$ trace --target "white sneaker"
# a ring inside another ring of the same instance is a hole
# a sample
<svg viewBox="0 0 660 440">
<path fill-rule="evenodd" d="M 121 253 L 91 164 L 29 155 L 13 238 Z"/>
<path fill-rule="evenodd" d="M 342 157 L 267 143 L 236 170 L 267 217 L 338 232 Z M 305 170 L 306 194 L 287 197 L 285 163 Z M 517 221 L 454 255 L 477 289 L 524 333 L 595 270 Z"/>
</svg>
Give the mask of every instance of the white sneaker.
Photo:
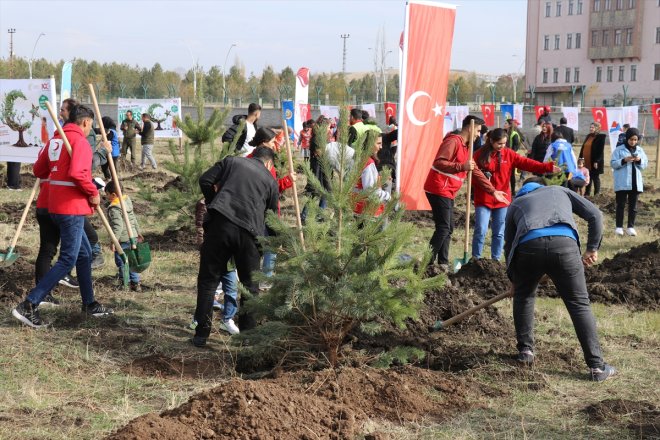
<svg viewBox="0 0 660 440">
<path fill-rule="evenodd" d="M 233 319 L 228 319 L 230 320 L 224 321 L 222 322 L 220 328 L 226 331 L 232 335 L 235 335 L 240 333 L 238 326 L 234 323 Z"/>
<path fill-rule="evenodd" d="M 629 228 L 627 228 L 627 235 L 632 236 L 637 236 L 637 233 L 635 229 L 631 227 Z"/>
<path fill-rule="evenodd" d="M 615 231 L 615 235 L 619 236 L 623 236 L 624 235 L 624 231 L 623 228 L 616 228 Z"/>
</svg>

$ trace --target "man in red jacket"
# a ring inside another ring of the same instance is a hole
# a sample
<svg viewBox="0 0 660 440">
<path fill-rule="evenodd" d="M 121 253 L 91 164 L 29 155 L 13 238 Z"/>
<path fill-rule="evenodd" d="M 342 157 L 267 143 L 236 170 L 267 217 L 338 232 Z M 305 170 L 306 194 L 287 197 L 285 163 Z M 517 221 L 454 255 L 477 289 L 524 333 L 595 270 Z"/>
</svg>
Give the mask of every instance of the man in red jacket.
<svg viewBox="0 0 660 440">
<path fill-rule="evenodd" d="M 435 226 L 435 230 L 430 242 L 433 252 L 431 263 L 438 262 L 443 270 L 447 270 L 449 266 L 449 249 L 453 227 L 453 213 L 454 201 L 456 194 L 463 184 L 468 171 L 472 170 L 474 182 L 498 201 L 508 205 L 509 201 L 505 192 L 496 190 L 490 182 L 476 166 L 474 161 L 469 154 L 470 128 L 471 121 L 474 120 L 474 137 L 478 136 L 482 125 L 485 121 L 469 114 L 463 119 L 461 131 L 457 134 L 449 134 L 442 141 L 426 180 L 424 189 L 432 209 Z"/>
<path fill-rule="evenodd" d="M 61 241 L 60 254 L 56 263 L 30 292 L 25 300 L 12 311 L 12 316 L 35 329 L 47 326 L 40 318 L 38 307 L 41 302 L 67 273 L 76 267 L 82 301 L 82 312 L 98 318 L 113 313 L 112 309 L 107 308 L 95 301 L 91 277 L 92 248 L 84 232 L 85 217 L 92 214 L 100 202 L 98 190 L 92 181 L 91 171 L 92 151 L 86 137 L 92 128 L 94 113 L 90 108 L 82 105 L 74 108 L 75 122 L 65 125 L 64 131 L 71 145 L 73 155 L 69 154 L 61 139 L 53 138 L 46 147 L 42 149 L 34 166 L 34 175 L 41 179 L 49 179 L 48 212 L 60 231 Z"/>
</svg>

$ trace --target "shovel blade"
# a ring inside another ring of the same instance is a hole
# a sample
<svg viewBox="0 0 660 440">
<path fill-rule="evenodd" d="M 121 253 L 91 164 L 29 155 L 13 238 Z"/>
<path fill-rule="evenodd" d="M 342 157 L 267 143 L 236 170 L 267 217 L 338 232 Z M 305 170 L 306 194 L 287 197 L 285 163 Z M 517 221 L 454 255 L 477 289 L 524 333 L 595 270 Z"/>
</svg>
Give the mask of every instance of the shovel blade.
<svg viewBox="0 0 660 440">
<path fill-rule="evenodd" d="M 18 259 L 20 255 L 18 253 L 14 252 L 14 248 L 8 248 L 6 254 L 1 254 L 0 252 L 0 267 L 6 267 L 10 266 Z"/>
<path fill-rule="evenodd" d="M 130 249 L 126 250 L 128 257 L 129 263 L 133 272 L 137 272 L 138 273 L 142 272 L 148 268 L 151 262 L 151 254 L 149 245 L 145 242 L 141 243 L 137 243 L 135 249 Z"/>
<path fill-rule="evenodd" d="M 464 265 L 468 263 L 470 259 L 469 255 L 465 252 L 463 259 L 459 258 L 454 260 L 454 272 L 458 272 L 461 268 Z"/>
</svg>

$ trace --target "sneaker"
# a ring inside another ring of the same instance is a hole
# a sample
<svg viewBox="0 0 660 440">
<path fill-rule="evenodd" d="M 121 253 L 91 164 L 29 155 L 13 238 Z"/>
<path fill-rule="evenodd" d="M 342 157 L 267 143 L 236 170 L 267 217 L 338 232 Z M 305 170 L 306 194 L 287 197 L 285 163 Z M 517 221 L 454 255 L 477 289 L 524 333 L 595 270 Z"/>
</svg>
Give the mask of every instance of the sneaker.
<svg viewBox="0 0 660 440">
<path fill-rule="evenodd" d="M 533 364 L 535 356 L 531 350 L 524 350 L 520 352 L 516 358 L 516 361 L 522 364 L 529 365 Z"/>
<path fill-rule="evenodd" d="M 207 342 L 207 337 L 195 336 L 191 339 L 191 343 L 196 347 L 205 347 Z"/>
<path fill-rule="evenodd" d="M 617 227 L 615 230 L 615 235 L 619 236 L 623 236 L 624 234 L 623 228 L 621 228 Z"/>
<path fill-rule="evenodd" d="M 603 368 L 590 368 L 590 376 L 592 381 L 600 382 L 604 381 L 617 374 L 617 372 L 615 368 L 607 364 L 604 364 Z"/>
<path fill-rule="evenodd" d="M 93 256 L 91 264 L 91 269 L 96 269 L 102 267 L 104 264 L 104 258 L 102 253 L 97 253 L 99 254 L 93 255 Z"/>
<path fill-rule="evenodd" d="M 142 287 L 140 283 L 141 282 L 130 282 L 130 290 L 134 292 L 142 292 Z"/>
<path fill-rule="evenodd" d="M 59 284 L 72 288 L 79 288 L 79 286 L 78 282 L 75 277 L 71 276 L 72 275 L 67 275 L 59 281 Z"/>
<path fill-rule="evenodd" d="M 259 285 L 259 290 L 262 291 L 267 291 L 271 289 L 273 285 L 272 283 L 268 282 L 260 282 Z"/>
<path fill-rule="evenodd" d="M 224 321 L 221 323 L 220 328 L 226 331 L 232 335 L 235 335 L 240 333 L 238 326 L 234 323 L 233 319 L 228 319 L 230 320 Z"/>
<path fill-rule="evenodd" d="M 12 310 L 12 315 L 17 319 L 23 323 L 31 327 L 36 328 L 44 328 L 48 325 L 42 321 L 39 314 L 38 307 L 33 305 L 29 301 L 25 300 Z"/>
<path fill-rule="evenodd" d="M 213 304 L 213 310 L 218 311 L 223 311 L 224 309 L 224 305 L 218 301 L 214 299 Z"/>
<path fill-rule="evenodd" d="M 115 313 L 112 309 L 104 306 L 96 301 L 92 303 L 87 305 L 82 304 L 82 312 L 90 316 L 97 317 L 101 317 L 109 315 Z"/>
<path fill-rule="evenodd" d="M 43 299 L 40 304 L 41 307 L 56 307 L 61 305 L 60 301 L 51 294 L 49 292 Z"/>
<path fill-rule="evenodd" d="M 627 231 L 627 235 L 632 236 L 637 236 L 637 232 L 636 231 L 633 227 L 628 227 L 626 233 Z"/>
</svg>

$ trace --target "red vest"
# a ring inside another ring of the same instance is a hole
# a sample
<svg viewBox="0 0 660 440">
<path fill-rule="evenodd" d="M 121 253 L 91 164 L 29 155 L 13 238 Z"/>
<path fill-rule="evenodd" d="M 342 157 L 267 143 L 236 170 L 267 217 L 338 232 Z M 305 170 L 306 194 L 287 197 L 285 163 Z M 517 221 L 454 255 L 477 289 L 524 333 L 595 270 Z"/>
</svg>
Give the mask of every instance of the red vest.
<svg viewBox="0 0 660 440">
<path fill-rule="evenodd" d="M 446 198 L 454 199 L 458 191 L 461 187 L 467 174 L 467 171 L 461 171 L 455 174 L 443 172 L 432 166 L 427 176 L 424 186 L 424 191 Z M 452 162 L 466 163 L 469 158 L 469 150 L 463 143 L 463 138 L 459 135 L 449 134 L 443 141 L 438 151 L 448 147 L 455 149 L 454 155 L 451 159 Z"/>
<path fill-rule="evenodd" d="M 355 202 L 354 212 L 357 214 L 361 214 L 364 210 L 367 204 L 367 202 L 363 200 Z M 362 192 L 364 188 L 363 187 L 362 178 L 360 177 L 355 187 L 355 193 L 358 194 Z M 374 213 L 374 216 L 379 217 L 384 211 L 384 204 L 380 204 L 380 205 Z M 374 159 L 370 157 L 366 163 L 365 168 L 364 166 L 363 171 L 367 169 L 368 167 L 373 166 L 375 167 L 375 163 Z"/>
</svg>

